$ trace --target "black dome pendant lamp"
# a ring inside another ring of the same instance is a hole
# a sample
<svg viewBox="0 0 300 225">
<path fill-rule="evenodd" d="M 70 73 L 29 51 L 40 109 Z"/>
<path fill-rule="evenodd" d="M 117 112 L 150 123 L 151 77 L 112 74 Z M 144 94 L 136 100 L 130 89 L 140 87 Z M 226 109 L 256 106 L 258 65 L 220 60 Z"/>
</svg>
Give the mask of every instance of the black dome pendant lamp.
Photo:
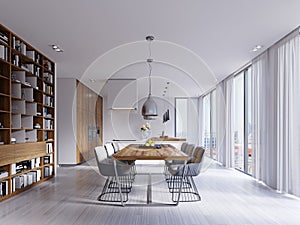
<svg viewBox="0 0 300 225">
<path fill-rule="evenodd" d="M 149 92 L 147 100 L 144 103 L 142 107 L 142 114 L 144 119 L 147 120 L 155 120 L 158 115 L 157 110 L 157 106 L 151 95 L 151 78 L 152 68 L 151 64 L 153 61 L 153 59 L 151 57 L 151 43 L 154 39 L 154 37 L 152 36 L 147 36 L 146 39 L 149 43 L 149 57 L 147 60 L 147 61 L 149 68 Z"/>
</svg>

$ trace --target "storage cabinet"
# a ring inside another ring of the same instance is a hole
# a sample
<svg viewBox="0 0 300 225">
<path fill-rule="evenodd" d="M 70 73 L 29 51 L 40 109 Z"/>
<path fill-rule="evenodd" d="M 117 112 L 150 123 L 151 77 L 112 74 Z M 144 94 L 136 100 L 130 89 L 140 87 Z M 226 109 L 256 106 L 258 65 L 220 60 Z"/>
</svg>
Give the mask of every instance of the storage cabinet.
<svg viewBox="0 0 300 225">
<path fill-rule="evenodd" d="M 42 54 L 28 43 L 0 24 L 0 201 L 10 197 L 54 176 L 55 140 L 54 134 L 55 108 L 54 100 L 55 96 L 55 63 Z"/>
</svg>

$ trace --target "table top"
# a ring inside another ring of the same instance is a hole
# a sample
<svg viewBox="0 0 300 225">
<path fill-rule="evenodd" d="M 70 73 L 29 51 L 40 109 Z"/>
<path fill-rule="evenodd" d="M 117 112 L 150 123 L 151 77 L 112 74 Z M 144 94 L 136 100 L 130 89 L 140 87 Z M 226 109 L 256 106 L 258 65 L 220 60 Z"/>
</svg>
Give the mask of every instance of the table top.
<svg viewBox="0 0 300 225">
<path fill-rule="evenodd" d="M 188 160 L 189 156 L 183 152 L 177 149 L 173 146 L 169 144 L 160 144 L 161 148 L 144 148 L 139 144 L 130 144 L 116 153 L 112 156 L 114 159 L 121 160 Z"/>
</svg>

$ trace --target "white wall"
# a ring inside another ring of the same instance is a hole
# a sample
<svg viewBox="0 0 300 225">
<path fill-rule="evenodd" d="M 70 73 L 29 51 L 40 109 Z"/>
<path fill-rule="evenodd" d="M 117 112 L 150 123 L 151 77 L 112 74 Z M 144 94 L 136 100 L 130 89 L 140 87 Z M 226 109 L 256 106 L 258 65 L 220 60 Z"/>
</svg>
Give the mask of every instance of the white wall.
<svg viewBox="0 0 300 225">
<path fill-rule="evenodd" d="M 167 136 L 174 136 L 174 106 L 163 99 L 153 97 L 157 104 L 159 117 L 155 120 L 144 120 L 141 114 L 141 110 L 142 106 L 146 99 L 142 99 L 132 107 L 137 107 L 139 110 L 112 110 L 107 107 L 107 97 L 103 96 L 103 112 L 104 134 L 103 138 L 104 142 L 111 141 L 114 139 L 129 140 L 141 140 L 142 138 L 140 127 L 147 122 L 150 123 L 151 127 L 152 136 L 159 137 L 162 133 L 163 130 Z M 163 113 L 168 109 L 170 109 L 170 121 L 164 124 L 162 120 Z"/>
<path fill-rule="evenodd" d="M 58 164 L 76 164 L 76 127 L 77 126 L 73 127 L 74 121 L 74 117 L 76 120 L 76 104 L 73 105 L 74 100 L 76 97 L 76 79 L 70 78 L 58 78 L 57 81 L 57 142 Z"/>
</svg>

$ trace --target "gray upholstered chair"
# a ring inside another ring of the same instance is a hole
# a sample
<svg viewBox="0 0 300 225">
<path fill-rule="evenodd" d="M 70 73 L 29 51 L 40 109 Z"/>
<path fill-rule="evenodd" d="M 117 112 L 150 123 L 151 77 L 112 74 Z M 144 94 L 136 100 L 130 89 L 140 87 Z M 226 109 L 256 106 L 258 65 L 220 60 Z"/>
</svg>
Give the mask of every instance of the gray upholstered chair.
<svg viewBox="0 0 300 225">
<path fill-rule="evenodd" d="M 181 151 L 183 151 L 183 153 L 188 145 L 188 144 L 189 143 L 185 142 L 183 143 L 182 143 L 181 147 Z"/>
<path fill-rule="evenodd" d="M 196 147 L 194 151 L 193 156 L 189 162 L 185 166 L 182 164 L 174 164 L 168 165 L 168 170 L 170 175 L 167 181 L 168 183 L 169 190 L 172 194 L 172 200 L 177 202 L 177 194 L 179 193 L 179 189 L 181 184 L 182 176 L 183 178 L 181 198 L 180 201 L 197 201 L 201 200 L 199 193 L 195 184 L 193 177 L 197 176 L 200 174 L 203 157 L 205 150 L 203 147 Z"/>
<path fill-rule="evenodd" d="M 120 147 L 118 143 L 114 142 L 112 142 L 112 143 L 114 150 L 115 153 L 119 151 L 120 149 Z"/>
<path fill-rule="evenodd" d="M 132 165 L 118 161 L 116 161 L 116 169 L 118 177 L 116 177 L 113 159 L 107 157 L 106 149 L 102 146 L 97 146 L 94 150 L 99 171 L 101 175 L 107 177 L 105 184 L 103 188 L 102 192 L 98 198 L 99 201 L 118 202 L 122 202 L 122 204 L 128 200 L 128 194 L 131 190 L 134 177 L 132 173 Z M 120 186 L 117 184 L 119 179 Z"/>
<path fill-rule="evenodd" d="M 115 152 L 113 145 L 113 143 L 109 142 L 108 142 L 104 145 L 105 151 L 106 149 L 107 157 L 109 157 L 110 158 Z"/>
<path fill-rule="evenodd" d="M 192 159 L 195 147 L 195 146 L 196 145 L 192 144 L 183 143 L 184 146 L 181 147 L 181 151 L 182 151 L 187 154 L 190 158 L 188 161 L 190 161 Z M 184 161 L 180 160 L 167 160 L 166 159 L 165 164 L 167 167 L 171 165 L 178 164 L 184 164 Z"/>
</svg>

